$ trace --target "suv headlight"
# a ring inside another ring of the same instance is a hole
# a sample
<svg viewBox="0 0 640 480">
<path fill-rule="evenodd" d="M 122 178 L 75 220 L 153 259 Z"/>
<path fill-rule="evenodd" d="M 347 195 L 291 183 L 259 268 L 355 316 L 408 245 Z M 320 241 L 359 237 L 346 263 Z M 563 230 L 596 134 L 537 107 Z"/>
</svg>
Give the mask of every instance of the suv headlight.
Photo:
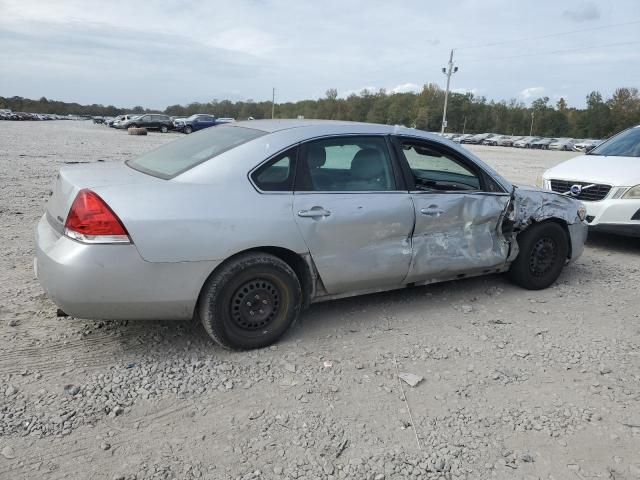
<svg viewBox="0 0 640 480">
<path fill-rule="evenodd" d="M 636 185 L 628 190 L 622 197 L 624 199 L 640 199 L 640 185 Z"/>
</svg>

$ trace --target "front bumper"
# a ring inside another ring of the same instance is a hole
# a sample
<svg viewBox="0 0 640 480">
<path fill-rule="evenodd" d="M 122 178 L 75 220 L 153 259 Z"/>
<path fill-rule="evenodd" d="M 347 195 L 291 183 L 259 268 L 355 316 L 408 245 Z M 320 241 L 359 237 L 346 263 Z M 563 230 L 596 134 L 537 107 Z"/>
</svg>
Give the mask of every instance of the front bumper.
<svg viewBox="0 0 640 480">
<path fill-rule="evenodd" d="M 144 261 L 134 244 L 106 245 L 89 245 L 80 243 L 60 234 L 51 226 L 45 214 L 37 225 L 35 242 L 36 252 L 34 267 L 37 277 L 47 294 L 63 311 L 71 316 L 90 319 L 131 319 L 184 320 L 192 318 L 200 291 L 204 283 L 218 262 L 191 262 L 157 263 Z"/>
<path fill-rule="evenodd" d="M 571 247 L 571 256 L 569 263 L 575 262 L 583 254 L 585 243 L 587 239 L 589 229 L 586 222 L 581 222 L 569 225 L 568 224 L 568 229 L 570 237 Z"/>
<path fill-rule="evenodd" d="M 587 218 L 590 228 L 601 231 L 610 231 L 614 233 L 623 233 L 627 234 L 640 235 L 640 199 L 636 200 L 632 199 L 607 199 L 597 202 L 583 202 L 587 210 Z"/>
</svg>

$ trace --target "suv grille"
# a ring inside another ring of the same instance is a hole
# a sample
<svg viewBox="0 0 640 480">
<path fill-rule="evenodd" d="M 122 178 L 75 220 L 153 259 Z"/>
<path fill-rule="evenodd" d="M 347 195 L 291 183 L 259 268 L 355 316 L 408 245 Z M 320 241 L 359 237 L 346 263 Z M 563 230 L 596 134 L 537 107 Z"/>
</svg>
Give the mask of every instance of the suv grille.
<svg viewBox="0 0 640 480">
<path fill-rule="evenodd" d="M 586 182 L 559 180 L 550 180 L 552 190 L 559 193 L 568 193 L 573 185 L 581 185 L 583 189 L 578 196 L 571 196 L 574 198 L 585 201 L 599 201 L 605 198 L 611 189 L 611 185 L 598 184 L 594 184 Z M 589 185 L 593 185 L 588 188 L 583 188 Z"/>
</svg>

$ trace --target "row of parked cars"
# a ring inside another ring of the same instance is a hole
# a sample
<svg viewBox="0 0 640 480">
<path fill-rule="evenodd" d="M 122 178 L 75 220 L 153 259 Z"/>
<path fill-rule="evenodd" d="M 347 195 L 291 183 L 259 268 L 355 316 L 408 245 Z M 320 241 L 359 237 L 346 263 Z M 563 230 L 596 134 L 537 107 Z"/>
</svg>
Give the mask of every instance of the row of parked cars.
<svg viewBox="0 0 640 480">
<path fill-rule="evenodd" d="M 43 114 L 20 112 L 13 112 L 9 110 L 4 109 L 0 111 L 0 120 L 21 121 L 34 121 L 57 120 L 78 120 L 82 118 L 75 116 L 65 116 L 53 114 Z"/>
<path fill-rule="evenodd" d="M 222 118 L 207 114 L 196 114 L 189 117 L 173 117 L 163 114 L 125 114 L 117 117 L 94 117 L 93 122 L 99 124 L 105 124 L 110 127 L 118 129 L 139 128 L 145 128 L 148 130 L 155 130 L 165 133 L 172 130 L 178 131 L 187 134 L 210 127 L 222 124 L 233 122 L 234 118 Z"/>
<path fill-rule="evenodd" d="M 526 148 L 552 150 L 587 152 L 599 145 L 604 140 L 594 139 L 550 138 L 535 136 L 513 136 L 489 133 L 473 134 L 459 134 L 451 133 L 443 135 L 456 143 L 465 144 L 479 144 L 493 146 L 505 146 L 519 148 Z"/>
</svg>

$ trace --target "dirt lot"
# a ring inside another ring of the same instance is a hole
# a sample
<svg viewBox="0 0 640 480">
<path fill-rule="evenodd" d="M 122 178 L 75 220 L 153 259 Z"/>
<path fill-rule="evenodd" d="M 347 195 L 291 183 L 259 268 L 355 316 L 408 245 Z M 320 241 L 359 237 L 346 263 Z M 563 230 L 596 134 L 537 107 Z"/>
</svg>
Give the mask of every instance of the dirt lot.
<svg viewBox="0 0 640 480">
<path fill-rule="evenodd" d="M 137 137 L 86 122 L 0 122 L 0 299 L 0 478 L 74 479 L 317 478 L 393 479 L 397 478 L 640 479 L 640 242 L 611 236 L 591 236 L 583 258 L 565 270 L 557 284 L 545 291 L 523 291 L 498 275 L 314 305 L 279 345 L 250 353 L 230 353 L 215 346 L 200 328 L 177 322 L 95 322 L 56 317 L 56 307 L 43 294 L 32 273 L 33 233 L 57 169 L 66 162 L 90 162 L 126 159 L 177 137 L 174 133 Z M 513 181 L 532 183 L 545 168 L 573 155 L 569 153 L 521 151 L 509 148 L 474 147 L 476 153 Z M 425 377 L 416 387 L 404 386 L 412 418 L 403 400 L 396 371 L 413 373 Z"/>
</svg>

